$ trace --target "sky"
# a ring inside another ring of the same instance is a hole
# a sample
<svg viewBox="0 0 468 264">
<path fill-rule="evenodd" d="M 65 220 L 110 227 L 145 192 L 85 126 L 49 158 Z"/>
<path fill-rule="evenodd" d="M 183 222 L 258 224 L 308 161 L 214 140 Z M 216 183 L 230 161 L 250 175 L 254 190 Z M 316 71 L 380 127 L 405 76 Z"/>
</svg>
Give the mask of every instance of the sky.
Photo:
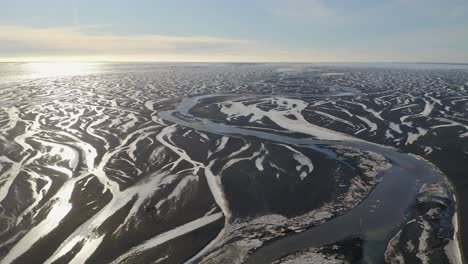
<svg viewBox="0 0 468 264">
<path fill-rule="evenodd" d="M 271 62 L 445 62 L 468 63 L 468 0 L 233 0 L 53 0 L 0 0 L 0 61 L 210 61 Z"/>
</svg>

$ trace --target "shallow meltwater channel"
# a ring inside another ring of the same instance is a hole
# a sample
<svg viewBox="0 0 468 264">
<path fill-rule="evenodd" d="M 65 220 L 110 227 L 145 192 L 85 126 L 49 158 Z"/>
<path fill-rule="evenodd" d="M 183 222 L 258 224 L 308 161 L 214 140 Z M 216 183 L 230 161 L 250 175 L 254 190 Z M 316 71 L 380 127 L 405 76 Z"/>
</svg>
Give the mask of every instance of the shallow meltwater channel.
<svg viewBox="0 0 468 264">
<path fill-rule="evenodd" d="M 388 244 L 395 235 L 414 215 L 418 193 L 424 184 L 436 184 L 445 181 L 444 176 L 429 163 L 414 156 L 398 152 L 394 149 L 371 143 L 338 133 L 326 137 L 336 136 L 338 140 L 324 140 L 308 138 L 299 138 L 277 133 L 260 131 L 211 121 L 207 118 L 195 117 L 191 110 L 195 106 L 211 96 L 202 96 L 197 98 L 191 98 L 183 100 L 174 111 L 163 111 L 158 114 L 162 119 L 198 130 L 224 136 L 235 137 L 250 137 L 279 143 L 311 148 L 320 152 L 334 159 L 334 152 L 329 148 L 345 146 L 380 154 L 391 163 L 391 167 L 378 175 L 379 182 L 362 202 L 350 210 L 319 225 L 300 233 L 294 233 L 285 237 L 266 242 L 263 246 L 252 252 L 245 263 L 270 263 L 283 257 L 312 248 L 318 248 L 351 238 L 359 238 L 363 240 L 362 251 L 362 261 L 366 263 L 383 263 Z M 327 130 L 326 133 L 335 133 Z M 311 136 L 315 136 L 312 131 Z"/>
</svg>

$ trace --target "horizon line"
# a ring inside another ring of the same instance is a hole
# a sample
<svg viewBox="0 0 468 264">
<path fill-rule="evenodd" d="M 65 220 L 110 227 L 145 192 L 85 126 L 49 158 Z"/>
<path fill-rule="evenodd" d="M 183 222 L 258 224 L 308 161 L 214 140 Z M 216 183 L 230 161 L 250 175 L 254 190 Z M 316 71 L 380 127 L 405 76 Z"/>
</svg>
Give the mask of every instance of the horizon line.
<svg viewBox="0 0 468 264">
<path fill-rule="evenodd" d="M 320 64 L 335 64 L 333 63 L 353 64 L 357 63 L 368 64 L 384 63 L 389 64 L 434 64 L 445 65 L 443 64 L 452 65 L 468 65 L 468 62 L 445 62 L 423 61 L 220 61 L 189 61 L 191 60 L 183 61 L 164 61 L 150 60 L 146 61 L 142 60 L 74 60 L 72 59 L 68 60 L 63 60 L 0 60 L 0 63 L 91 63 L 89 62 L 96 63 L 204 63 L 208 64 L 213 63 L 227 63 L 262 64 Z"/>
</svg>

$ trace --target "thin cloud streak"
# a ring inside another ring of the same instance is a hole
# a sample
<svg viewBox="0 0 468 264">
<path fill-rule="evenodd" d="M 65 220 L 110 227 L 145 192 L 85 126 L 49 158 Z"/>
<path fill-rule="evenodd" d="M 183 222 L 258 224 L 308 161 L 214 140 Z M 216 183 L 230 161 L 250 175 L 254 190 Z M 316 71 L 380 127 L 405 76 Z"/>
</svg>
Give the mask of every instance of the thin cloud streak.
<svg viewBox="0 0 468 264">
<path fill-rule="evenodd" d="M 115 35 L 107 33 L 98 34 L 95 30 L 91 33 L 87 33 L 80 27 L 36 28 L 10 25 L 11 26 L 0 26 L 0 61 L 62 61 L 66 60 L 81 61 L 186 61 L 209 62 L 229 61 L 234 62 L 374 62 L 391 61 L 412 62 L 416 61 L 427 62 L 468 62 L 468 54 L 448 49 L 412 48 L 408 50 L 402 42 L 416 41 L 409 36 L 390 36 L 376 40 L 367 48 L 363 47 L 335 48 L 320 48 L 311 46 L 310 48 L 297 48 L 290 46 L 283 47 L 269 43 L 240 39 L 234 39 L 209 36 L 196 36 L 140 35 Z M 429 38 L 434 35 L 430 32 L 424 32 L 417 36 L 415 40 Z M 452 37 L 457 36 L 458 31 L 449 32 Z"/>
<path fill-rule="evenodd" d="M 0 42 L 10 42 L 21 44 L 20 47 L 28 47 L 32 49 L 45 50 L 50 50 L 59 52 L 64 51 L 74 53 L 84 53 L 93 54 L 97 53 L 118 54 L 126 54 L 150 52 L 165 52 L 174 51 L 178 45 L 182 45 L 187 48 L 191 46 L 214 49 L 219 48 L 227 49 L 235 45 L 236 47 L 249 44 L 249 41 L 243 40 L 224 38 L 205 36 L 199 36 L 187 37 L 149 34 L 145 35 L 133 35 L 129 36 L 105 34 L 88 34 L 81 31 L 80 28 L 72 27 L 42 28 L 35 28 L 20 26 L 0 26 Z"/>
</svg>

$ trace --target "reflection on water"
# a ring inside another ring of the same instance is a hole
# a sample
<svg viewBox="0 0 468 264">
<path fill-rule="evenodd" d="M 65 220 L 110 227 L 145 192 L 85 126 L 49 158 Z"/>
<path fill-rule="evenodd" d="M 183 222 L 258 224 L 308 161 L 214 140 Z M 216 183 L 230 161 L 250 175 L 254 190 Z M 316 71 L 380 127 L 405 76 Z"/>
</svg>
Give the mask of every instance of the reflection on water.
<svg viewBox="0 0 468 264">
<path fill-rule="evenodd" d="M 68 76 L 84 75 L 101 72 L 102 68 L 105 63 L 95 62 L 32 62 L 28 63 L 0 63 L 0 83 L 15 82 L 27 79 L 46 78 Z"/>
<path fill-rule="evenodd" d="M 36 62 L 32 63 L 28 63 L 24 66 L 29 73 L 30 71 L 30 78 L 39 78 L 60 76 L 79 75 L 93 73 L 99 70 L 100 63 L 94 62 Z"/>
</svg>

